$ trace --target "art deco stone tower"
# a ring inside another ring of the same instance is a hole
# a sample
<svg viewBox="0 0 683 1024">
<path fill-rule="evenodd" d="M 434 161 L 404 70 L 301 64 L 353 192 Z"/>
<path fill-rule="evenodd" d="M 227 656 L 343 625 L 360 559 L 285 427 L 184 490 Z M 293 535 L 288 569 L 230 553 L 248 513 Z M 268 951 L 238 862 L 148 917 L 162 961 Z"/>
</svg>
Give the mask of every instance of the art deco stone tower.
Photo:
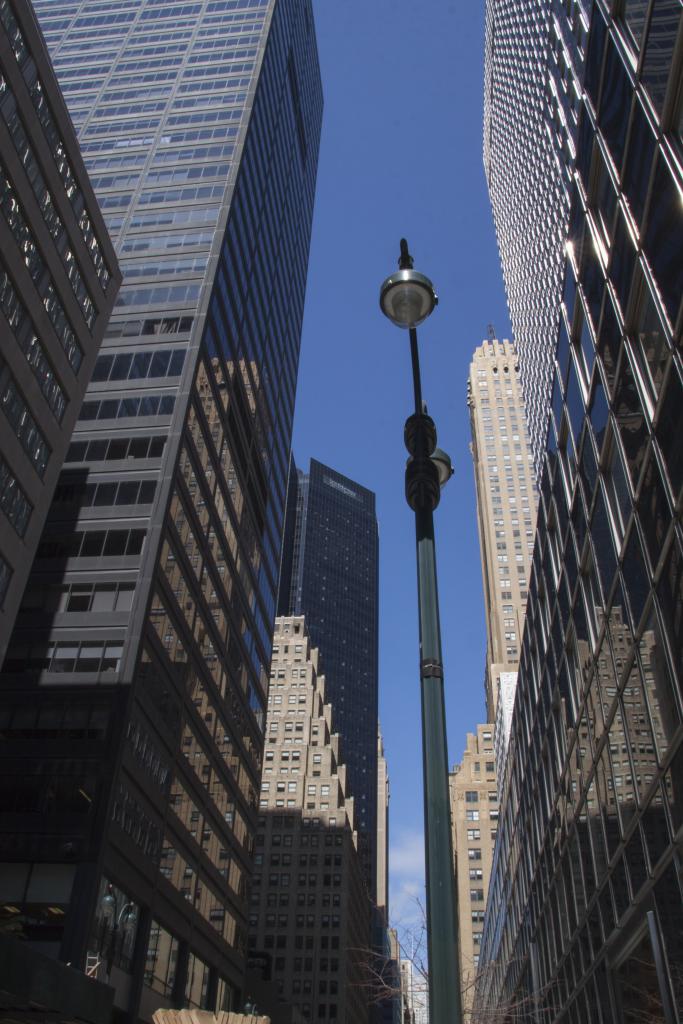
<svg viewBox="0 0 683 1024">
<path fill-rule="evenodd" d="M 339 735 L 333 731 L 333 709 L 326 701 L 325 678 L 318 674 L 318 651 L 312 648 L 303 617 L 283 617 L 276 619 L 267 720 L 267 734 L 256 843 L 256 866 L 250 906 L 250 947 L 266 954 L 283 1000 L 300 1008 L 305 1018 L 363 1024 L 368 1021 L 367 967 L 373 956 L 368 946 L 371 904 L 363 880 L 354 815 L 354 798 L 350 795 Z"/>
</svg>

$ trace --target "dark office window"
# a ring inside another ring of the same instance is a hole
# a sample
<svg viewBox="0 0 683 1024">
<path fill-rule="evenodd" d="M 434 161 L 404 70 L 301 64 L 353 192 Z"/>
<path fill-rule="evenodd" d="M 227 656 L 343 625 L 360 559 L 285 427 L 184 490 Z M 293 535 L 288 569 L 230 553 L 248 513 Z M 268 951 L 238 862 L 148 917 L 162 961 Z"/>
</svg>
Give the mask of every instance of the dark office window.
<svg viewBox="0 0 683 1024">
<path fill-rule="evenodd" d="M 681 17 L 681 5 L 679 0 L 654 0 L 645 49 L 645 53 L 641 75 L 657 113 L 661 116 L 663 106 Z"/>
<path fill-rule="evenodd" d="M 634 215 L 638 224 L 642 224 L 644 210 L 655 148 L 655 140 L 640 102 L 636 100 L 635 105 L 627 157 L 623 175 L 623 187 Z"/>
<path fill-rule="evenodd" d="M 615 42 L 610 38 L 607 44 L 607 53 L 598 120 L 604 137 L 608 144 L 616 167 L 620 168 L 623 160 L 625 139 L 633 89 L 624 62 L 619 54 Z"/>
<path fill-rule="evenodd" d="M 597 105 L 598 93 L 604 48 L 607 31 L 606 23 L 599 8 L 594 7 L 591 28 L 588 41 L 588 45 L 586 57 L 584 85 L 594 107 Z M 587 120 L 585 112 L 583 118 Z"/>
<path fill-rule="evenodd" d="M 615 237 L 612 253 L 610 276 L 614 289 L 618 299 L 623 318 L 626 314 L 631 293 L 631 285 L 636 259 L 636 254 L 631 237 L 623 215 L 620 211 L 617 217 Z"/>
<path fill-rule="evenodd" d="M 644 249 L 655 276 L 670 322 L 675 324 L 683 290 L 683 260 L 681 256 L 681 239 L 683 235 L 683 208 L 678 187 L 661 152 L 657 164 L 643 243 Z"/>
<path fill-rule="evenodd" d="M 624 358 L 621 363 L 621 370 L 615 393 L 614 409 L 629 467 L 634 488 L 636 486 L 647 443 L 648 436 L 643 412 L 635 381 L 628 359 Z"/>
<path fill-rule="evenodd" d="M 649 4 L 649 0 L 625 0 L 623 17 L 636 48 L 636 50 L 640 50 Z"/>
<path fill-rule="evenodd" d="M 609 292 L 605 297 L 601 324 L 597 344 L 597 348 L 602 357 L 602 361 L 608 387 L 611 391 L 614 383 L 621 346 L 621 333 L 617 316 Z"/>
<path fill-rule="evenodd" d="M 657 425 L 655 431 L 658 443 L 664 459 L 675 501 L 683 484 L 683 446 L 680 435 L 680 418 L 683 407 L 683 385 L 675 364 L 669 376 L 665 392 L 660 404 Z"/>
<path fill-rule="evenodd" d="M 641 1024 L 645 1020 L 665 1021 L 664 1007 L 657 977 L 657 973 L 649 935 L 645 933 L 636 946 L 615 972 L 615 985 L 620 1006 L 620 1020 L 627 1024 Z"/>
</svg>

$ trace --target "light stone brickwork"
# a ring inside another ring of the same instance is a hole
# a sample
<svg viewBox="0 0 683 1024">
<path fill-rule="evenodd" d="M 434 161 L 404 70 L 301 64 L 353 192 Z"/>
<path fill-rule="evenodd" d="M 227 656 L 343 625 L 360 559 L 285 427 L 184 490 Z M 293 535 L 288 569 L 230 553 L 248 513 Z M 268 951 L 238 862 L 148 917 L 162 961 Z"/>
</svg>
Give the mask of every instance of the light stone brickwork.
<svg viewBox="0 0 683 1024">
<path fill-rule="evenodd" d="M 465 1022 L 469 1020 L 474 994 L 474 985 L 479 958 L 479 951 L 493 858 L 493 853 L 498 823 L 498 795 L 495 769 L 493 727 L 490 723 L 477 726 L 476 734 L 468 733 L 466 748 L 461 763 L 455 766 L 449 777 L 453 842 L 458 900 L 461 986 L 463 994 L 463 1013 Z"/>
<path fill-rule="evenodd" d="M 319 673 L 318 651 L 311 648 L 303 616 L 276 618 L 266 728 L 266 741 L 249 924 L 251 956 L 265 956 L 282 1000 L 299 1008 L 306 1019 L 339 1021 L 348 1024 L 368 1024 L 368 996 L 363 984 L 371 952 L 368 947 L 370 903 L 362 878 L 354 816 L 354 806 L 340 754 L 340 736 L 333 731 L 332 706 L 325 703 L 325 680 Z"/>
<path fill-rule="evenodd" d="M 486 688 L 487 719 L 495 723 L 500 672 L 516 671 L 518 665 L 534 539 L 537 497 L 516 348 L 510 341 L 493 339 L 484 342 L 474 351 L 468 384 L 468 404 L 470 412 L 472 443 L 487 629 Z"/>
<path fill-rule="evenodd" d="M 388 847 L 389 835 L 389 802 L 390 792 L 387 762 L 384 753 L 382 734 L 378 730 L 377 787 L 377 906 L 381 920 L 385 926 L 388 924 L 389 890 L 388 863 L 389 851 Z"/>
</svg>

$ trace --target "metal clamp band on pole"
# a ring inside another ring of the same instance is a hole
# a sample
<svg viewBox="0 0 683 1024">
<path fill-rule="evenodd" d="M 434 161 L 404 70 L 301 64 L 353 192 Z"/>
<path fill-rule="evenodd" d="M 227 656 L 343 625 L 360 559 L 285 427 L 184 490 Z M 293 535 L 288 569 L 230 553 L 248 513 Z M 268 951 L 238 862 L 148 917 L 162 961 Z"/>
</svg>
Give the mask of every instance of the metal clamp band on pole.
<svg viewBox="0 0 683 1024">
<path fill-rule="evenodd" d="M 431 659 L 423 659 L 420 664 L 420 672 L 421 678 L 437 678 L 443 680 L 444 676 L 442 664 Z"/>
</svg>

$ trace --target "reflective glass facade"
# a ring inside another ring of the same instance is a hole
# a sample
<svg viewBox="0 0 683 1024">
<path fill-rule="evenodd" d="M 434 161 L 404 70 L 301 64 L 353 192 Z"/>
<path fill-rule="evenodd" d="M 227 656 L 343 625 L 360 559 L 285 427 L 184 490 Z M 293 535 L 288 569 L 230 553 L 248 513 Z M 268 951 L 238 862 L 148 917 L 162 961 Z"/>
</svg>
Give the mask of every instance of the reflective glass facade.
<svg viewBox="0 0 683 1024">
<path fill-rule="evenodd" d="M 593 5 L 586 52 L 585 87 L 579 116 L 566 263 L 534 556 L 500 822 L 480 963 L 478 1007 L 483 1016 L 495 1006 L 525 1020 L 592 1022 L 679 1021 L 683 1012 L 681 862 L 683 847 L 683 535 L 681 530 L 683 370 L 681 357 L 683 198 L 680 79 L 683 8 L 679 0 Z"/>
<path fill-rule="evenodd" d="M 545 438 L 547 402 L 551 384 L 553 351 L 558 322 L 571 183 L 589 14 L 586 0 L 541 0 L 525 4 L 512 0 L 487 0 L 486 15 L 484 108 L 484 161 L 515 343 L 518 348 L 523 389 L 536 472 L 540 476 Z"/>
<path fill-rule="evenodd" d="M 1 0 L 0 7 L 0 330 L 0 642 L 1 665 L 35 551 L 120 280 L 115 256 L 80 155 L 76 137 L 30 5 L 22 0 Z"/>
<path fill-rule="evenodd" d="M 27 935 L 67 961 L 111 972 L 119 1008 L 146 1017 L 151 1006 L 230 1007 L 239 997 L 246 952 L 246 895 L 258 799 L 269 662 L 322 107 L 313 17 L 309 0 L 108 1 L 100 3 L 42 0 L 36 5 L 125 277 L 91 382 L 8 653 L 4 702 L 14 746 L 6 771 L 23 774 L 27 799 L 8 793 L 14 815 L 16 898 Z M 130 942 L 105 898 L 109 884 L 119 893 Z M 31 894 L 35 867 L 50 862 L 41 890 L 55 913 Z M 54 739 L 47 751 L 38 743 L 47 728 Z M 62 792 L 73 813 L 61 813 Z"/>
<path fill-rule="evenodd" d="M 287 525 L 286 540 L 294 547 L 290 561 L 285 550 L 283 568 L 291 565 L 291 580 L 282 573 L 279 602 L 282 609 L 289 603 L 289 614 L 304 615 L 312 642 L 319 650 L 329 699 L 335 710 L 335 720 L 342 739 L 342 752 L 347 766 L 351 792 L 355 799 L 356 818 L 366 879 L 370 892 L 375 893 L 377 826 L 378 647 L 378 535 L 374 493 L 312 458 L 308 473 L 291 474 L 292 487 L 296 486 L 296 504 L 291 494 L 288 500 L 295 526 Z"/>
</svg>

